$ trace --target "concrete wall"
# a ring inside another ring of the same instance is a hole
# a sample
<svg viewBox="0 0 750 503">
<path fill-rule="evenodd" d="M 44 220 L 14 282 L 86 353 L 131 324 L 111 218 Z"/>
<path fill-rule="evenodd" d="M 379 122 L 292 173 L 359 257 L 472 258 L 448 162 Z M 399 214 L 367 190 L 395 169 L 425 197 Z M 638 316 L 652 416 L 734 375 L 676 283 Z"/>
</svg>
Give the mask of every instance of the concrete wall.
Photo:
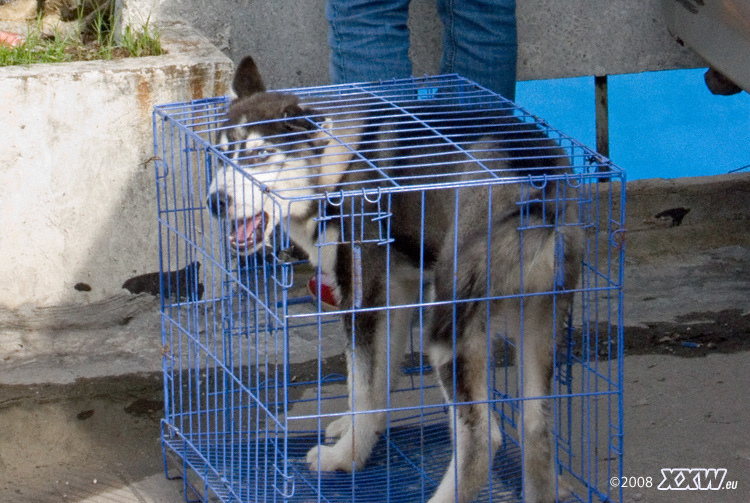
<svg viewBox="0 0 750 503">
<path fill-rule="evenodd" d="M 107 324 L 124 320 L 140 308 L 120 287 L 128 278 L 157 270 L 155 207 L 152 166 L 151 112 L 153 105 L 228 93 L 232 62 L 249 53 L 255 54 L 271 87 L 315 85 L 328 83 L 328 47 L 326 39 L 325 0 L 283 1 L 271 0 L 119 0 L 123 23 L 137 24 L 147 22 L 161 26 L 168 55 L 159 57 L 0 69 L 0 99 L 4 105 L 0 168 L 2 228 L 0 234 L 0 275 L 4 284 L 0 291 L 0 326 L 35 327 Z M 520 42 L 519 78 L 530 79 L 651 70 L 700 64 L 694 55 L 674 42 L 665 29 L 659 0 L 523 0 L 518 2 Z M 436 73 L 440 53 L 440 27 L 433 0 L 413 0 L 411 8 L 412 48 L 415 74 Z M 176 19 L 190 24 L 175 24 Z"/>
<path fill-rule="evenodd" d="M 0 96 L 3 130 L 0 151 L 0 279 L 0 328 L 62 328 L 79 325 L 99 326 L 126 322 L 139 306 L 121 286 L 131 276 L 158 270 L 157 234 L 153 158 L 152 109 L 156 104 L 188 100 L 227 93 L 232 71 L 231 61 L 189 26 L 163 26 L 163 41 L 168 55 L 120 60 L 0 68 Z"/>
<path fill-rule="evenodd" d="M 667 31 L 661 0 L 518 0 L 519 42 L 519 79 L 526 80 L 601 74 L 627 73 L 704 65 L 700 59 L 687 49 L 679 46 Z M 272 88 L 328 84 L 328 64 L 327 25 L 324 12 L 325 0 L 282 1 L 277 0 L 123 0 L 125 8 L 124 18 L 134 22 L 148 18 L 154 22 L 167 19 L 184 19 L 203 33 L 235 62 L 247 53 L 255 56 Z M 416 75 L 437 73 L 441 51 L 440 34 L 441 26 L 436 13 L 434 0 L 412 0 L 411 17 L 413 70 Z"/>
<path fill-rule="evenodd" d="M 139 313 L 155 311 L 154 297 L 132 295 L 120 287 L 127 279 L 158 270 L 156 210 L 152 155 L 151 109 L 157 104 L 227 94 L 233 63 L 249 52 L 255 55 L 271 87 L 283 87 L 328 84 L 328 51 L 323 0 L 121 0 L 124 23 L 148 22 L 160 25 L 167 56 L 114 61 L 0 68 L 0 98 L 3 129 L 0 142 L 0 274 L 0 354 L 30 352 L 35 345 L 58 354 L 70 352 L 79 367 L 86 356 L 99 352 L 100 340 L 114 328 L 135 354 L 143 354 L 142 346 L 132 346 L 133 334 L 143 332 L 142 345 L 157 344 L 158 319 L 149 316 L 146 324 L 127 323 Z M 531 79 L 652 70 L 701 64 L 690 52 L 678 46 L 666 32 L 658 0 L 519 0 L 520 79 Z M 440 53 L 440 27 L 433 0 L 412 0 L 412 50 L 415 74 L 436 73 Z M 78 337 L 86 346 L 77 346 L 61 338 L 61 329 L 93 329 L 98 337 Z M 185 20 L 207 39 L 186 25 L 172 25 L 173 20 Z"/>
</svg>

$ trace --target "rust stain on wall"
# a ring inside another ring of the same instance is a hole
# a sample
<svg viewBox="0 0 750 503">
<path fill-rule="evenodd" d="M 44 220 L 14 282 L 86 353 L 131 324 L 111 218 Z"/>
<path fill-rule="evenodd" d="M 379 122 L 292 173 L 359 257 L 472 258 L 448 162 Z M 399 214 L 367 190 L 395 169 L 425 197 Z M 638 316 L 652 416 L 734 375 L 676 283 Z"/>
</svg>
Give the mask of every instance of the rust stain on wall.
<svg viewBox="0 0 750 503">
<path fill-rule="evenodd" d="M 205 98 L 205 85 L 209 77 L 205 67 L 201 66 L 195 66 L 190 69 L 189 78 L 190 96 L 192 100 Z"/>
<path fill-rule="evenodd" d="M 231 80 L 232 73 L 227 74 L 217 65 L 214 76 L 213 89 L 212 96 L 221 96 L 225 95 L 229 93 L 229 88 L 228 84 Z"/>
<path fill-rule="evenodd" d="M 151 91 L 151 87 L 147 79 L 143 75 L 139 75 L 138 78 L 137 93 L 137 97 L 140 109 L 143 114 L 148 116 L 151 112 L 152 104 Z"/>
</svg>

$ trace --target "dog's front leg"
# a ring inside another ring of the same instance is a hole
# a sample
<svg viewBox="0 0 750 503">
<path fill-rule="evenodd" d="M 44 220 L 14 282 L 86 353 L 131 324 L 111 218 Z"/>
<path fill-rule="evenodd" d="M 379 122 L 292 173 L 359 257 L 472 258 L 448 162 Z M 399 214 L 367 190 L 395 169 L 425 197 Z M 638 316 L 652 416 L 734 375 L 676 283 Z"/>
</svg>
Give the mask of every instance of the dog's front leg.
<svg viewBox="0 0 750 503">
<path fill-rule="evenodd" d="M 404 353 L 404 347 L 411 312 L 405 308 L 357 314 L 354 324 L 353 337 L 347 349 L 349 407 L 352 414 L 346 414 L 330 424 L 326 431 L 327 440 L 339 437 L 334 445 L 321 445 L 314 448 L 306 456 L 311 469 L 325 471 L 347 471 L 358 470 L 364 467 L 380 435 L 385 431 L 389 390 L 394 386 L 398 375 L 399 365 Z"/>
<path fill-rule="evenodd" d="M 337 436 L 341 437 L 332 445 L 320 445 L 308 451 L 307 460 L 311 470 L 330 471 L 344 471 L 349 472 L 363 468 L 366 463 L 379 436 L 383 432 L 385 425 L 384 399 L 383 394 L 387 394 L 387 390 L 373 385 L 378 381 L 383 381 L 375 375 L 380 372 L 372 347 L 355 346 L 347 351 L 348 378 L 350 409 L 353 414 L 340 417 L 327 428 L 327 437 Z"/>
<path fill-rule="evenodd" d="M 350 414 L 343 415 L 331 423 L 326 430 L 326 441 L 339 437 L 334 445 L 320 445 L 308 452 L 307 461 L 312 470 L 331 471 L 341 470 L 349 472 L 363 468 L 380 436 L 386 428 L 389 391 L 396 387 L 411 322 L 411 309 L 400 307 L 415 299 L 420 283 L 411 281 L 403 275 L 392 284 L 389 292 L 378 290 L 382 294 L 388 294 L 390 298 L 389 306 L 379 310 L 360 312 L 347 320 L 347 330 L 350 336 L 347 352 L 349 403 Z M 386 305 L 384 298 L 371 302 L 376 305 Z M 377 285 L 376 281 L 369 281 L 365 284 Z"/>
</svg>

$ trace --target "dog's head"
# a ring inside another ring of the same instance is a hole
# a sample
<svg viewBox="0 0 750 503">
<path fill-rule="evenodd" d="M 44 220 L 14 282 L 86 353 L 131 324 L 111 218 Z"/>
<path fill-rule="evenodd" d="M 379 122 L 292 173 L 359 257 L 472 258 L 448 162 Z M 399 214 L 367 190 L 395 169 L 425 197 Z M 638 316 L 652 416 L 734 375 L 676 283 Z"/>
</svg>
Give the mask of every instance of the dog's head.
<svg viewBox="0 0 750 503">
<path fill-rule="evenodd" d="M 312 109 L 301 105 L 297 97 L 291 94 L 267 92 L 254 60 L 248 56 L 239 65 L 233 81 L 233 88 L 237 95 L 228 108 L 227 117 L 220 130 L 218 147 L 233 163 L 217 168 L 208 191 L 208 205 L 214 215 L 228 223 L 230 243 L 241 253 L 251 253 L 266 245 L 270 245 L 269 238 L 275 226 L 294 209 L 289 205 L 274 204 L 268 193 L 294 191 L 294 195 L 304 195 L 320 161 L 316 156 L 320 157 L 331 137 L 325 133 L 325 126 L 318 125 L 319 115 Z"/>
</svg>

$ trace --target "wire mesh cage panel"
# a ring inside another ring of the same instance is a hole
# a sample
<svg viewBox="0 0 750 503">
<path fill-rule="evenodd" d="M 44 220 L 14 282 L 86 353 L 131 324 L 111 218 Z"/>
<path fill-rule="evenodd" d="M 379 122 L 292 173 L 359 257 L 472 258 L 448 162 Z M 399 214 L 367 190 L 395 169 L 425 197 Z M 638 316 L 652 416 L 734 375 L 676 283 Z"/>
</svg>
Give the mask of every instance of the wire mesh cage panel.
<svg viewBox="0 0 750 503">
<path fill-rule="evenodd" d="M 475 501 L 543 501 L 550 492 L 561 501 L 622 501 L 620 490 L 609 486 L 609 478 L 622 475 L 622 311 L 624 174 L 609 161 L 510 102 L 456 75 L 298 89 L 262 96 L 266 100 L 291 100 L 283 114 L 229 118 L 230 99 L 225 97 L 158 106 L 153 114 L 160 237 L 165 415 L 162 434 L 168 476 L 183 476 L 187 496 L 207 501 L 389 502 L 467 499 Z"/>
</svg>

